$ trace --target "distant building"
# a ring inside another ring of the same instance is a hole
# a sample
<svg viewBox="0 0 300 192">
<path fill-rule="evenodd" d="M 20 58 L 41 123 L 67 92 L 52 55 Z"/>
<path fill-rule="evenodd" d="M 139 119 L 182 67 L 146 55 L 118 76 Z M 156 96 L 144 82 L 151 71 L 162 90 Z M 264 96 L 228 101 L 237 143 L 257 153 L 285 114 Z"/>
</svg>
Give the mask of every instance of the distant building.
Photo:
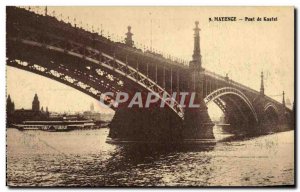
<svg viewBox="0 0 300 192">
<path fill-rule="evenodd" d="M 94 104 L 92 103 L 91 102 L 90 109 L 89 111 L 84 111 L 83 113 L 83 117 L 86 119 L 97 121 L 100 121 L 101 119 L 101 113 L 97 112 L 94 111 Z"/>
<path fill-rule="evenodd" d="M 10 95 L 8 95 L 7 102 L 6 101 L 6 106 L 7 114 L 11 115 L 12 114 L 13 114 L 15 110 L 15 106 L 14 102 L 12 102 Z"/>
<path fill-rule="evenodd" d="M 15 105 L 10 96 L 11 95 L 8 95 L 7 102 L 7 124 L 8 126 L 12 124 L 13 123 L 20 123 L 26 120 L 45 120 L 49 119 L 49 115 L 48 108 L 45 109 L 47 109 L 46 112 L 41 110 L 40 109 L 40 102 L 36 93 L 35 95 L 32 102 L 32 109 L 25 109 L 23 108 L 15 110 Z"/>
<path fill-rule="evenodd" d="M 32 104 L 32 111 L 40 111 L 40 104 L 37 94 L 35 94 Z"/>
<path fill-rule="evenodd" d="M 94 111 L 94 106 L 92 102 L 90 106 L 90 111 L 87 111 L 83 112 L 83 116 L 85 119 L 97 121 L 101 121 L 101 113 L 97 112 Z"/>
<path fill-rule="evenodd" d="M 98 112 L 86 111 L 84 112 L 83 113 L 84 118 L 89 119 L 89 120 L 100 121 L 101 119 L 101 113 Z"/>
<path fill-rule="evenodd" d="M 6 112 L 7 124 L 11 124 L 12 122 L 11 123 L 13 116 L 13 115 L 15 111 L 15 106 L 14 101 L 13 103 L 9 94 L 7 99 L 6 106 Z"/>
</svg>

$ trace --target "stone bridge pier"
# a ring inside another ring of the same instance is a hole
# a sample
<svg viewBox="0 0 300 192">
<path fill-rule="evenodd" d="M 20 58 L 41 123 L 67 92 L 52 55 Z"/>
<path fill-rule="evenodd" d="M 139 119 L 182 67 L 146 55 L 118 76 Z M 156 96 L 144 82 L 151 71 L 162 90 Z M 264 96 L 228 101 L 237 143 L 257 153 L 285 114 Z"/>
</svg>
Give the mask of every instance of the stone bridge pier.
<svg viewBox="0 0 300 192">
<path fill-rule="evenodd" d="M 126 108 L 118 109 L 115 114 L 114 118 L 110 124 L 110 130 L 107 142 L 114 143 L 129 143 L 133 142 L 140 143 L 174 143 L 182 140 L 183 126 L 182 119 L 178 117 L 176 113 L 166 108 Z"/>
<path fill-rule="evenodd" d="M 185 110 L 184 120 L 178 117 L 179 116 L 168 108 L 160 108 L 126 108 L 118 109 L 110 125 L 109 137 L 107 141 L 111 143 L 128 143 L 132 142 L 151 143 L 185 143 L 210 142 L 214 141 L 214 137 L 212 129 L 214 125 L 211 121 L 206 108 L 203 111 L 199 108 L 191 108 Z"/>
<path fill-rule="evenodd" d="M 172 143 L 180 143 L 214 142 L 213 127 L 214 126 L 208 114 L 206 105 L 203 99 L 202 89 L 204 70 L 201 65 L 200 40 L 198 22 L 196 22 L 196 26 L 194 29 L 194 51 L 192 60 L 189 65 L 189 76 L 187 79 L 189 87 L 184 88 L 190 93 L 195 93 L 194 104 L 201 107 L 189 107 L 188 105 L 184 109 L 184 119 L 180 119 L 177 115 L 167 108 L 134 109 L 129 109 L 129 108 L 117 110 L 115 117 L 111 123 L 110 128 L 111 128 L 109 136 L 114 141 L 124 142 L 129 141 L 149 142 Z"/>
</svg>

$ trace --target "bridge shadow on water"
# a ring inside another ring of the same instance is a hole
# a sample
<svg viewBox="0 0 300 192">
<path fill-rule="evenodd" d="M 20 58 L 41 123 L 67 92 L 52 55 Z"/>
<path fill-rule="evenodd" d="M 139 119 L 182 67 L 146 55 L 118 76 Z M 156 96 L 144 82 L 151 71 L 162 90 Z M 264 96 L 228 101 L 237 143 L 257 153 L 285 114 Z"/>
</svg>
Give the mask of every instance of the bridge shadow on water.
<svg viewBox="0 0 300 192">
<path fill-rule="evenodd" d="M 135 144 L 119 146 L 121 147 L 123 152 L 129 153 L 133 152 L 137 153 L 141 152 L 140 156 L 141 155 L 146 155 L 170 153 L 190 152 L 196 152 L 209 151 L 214 149 L 215 143 L 209 144 L 149 144 L 145 143 L 147 144 Z"/>
<path fill-rule="evenodd" d="M 127 145 L 122 145 L 117 147 L 116 153 L 117 153 L 123 157 L 125 161 L 131 161 L 133 164 L 137 164 L 143 162 L 147 162 L 154 161 L 164 156 L 168 156 L 169 157 L 173 155 L 175 156 L 180 154 L 181 153 L 205 152 L 208 152 L 214 150 L 215 146 L 215 144 L 207 144 L 203 145 L 195 144 L 172 144 L 168 145 L 164 144 L 129 144 L 131 145 L 125 144 Z"/>
<path fill-rule="evenodd" d="M 273 132 L 271 131 L 260 132 L 250 131 L 240 130 L 232 128 L 228 129 L 229 126 L 225 127 L 226 126 L 221 126 L 218 128 L 213 128 L 215 129 L 219 129 L 218 131 L 220 135 L 220 131 L 222 136 L 222 134 L 228 135 L 225 137 L 223 137 L 217 140 L 218 143 L 231 142 L 237 142 L 250 140 L 268 135 L 274 134 L 282 131 Z M 232 130 L 236 130 L 233 132 L 231 131 L 227 131 L 231 129 Z M 222 131 L 219 130 L 221 129 Z"/>
<path fill-rule="evenodd" d="M 201 152 L 205 153 L 214 150 L 215 144 L 204 145 L 178 144 L 167 145 L 157 144 L 128 144 L 124 145 L 119 145 L 115 150 L 114 154 L 111 154 L 111 158 L 116 160 L 116 159 L 124 164 L 136 165 L 141 164 L 149 164 L 154 163 L 158 160 L 160 161 L 165 158 L 168 158 L 168 161 L 177 160 L 181 154 L 192 153 L 201 153 Z"/>
<path fill-rule="evenodd" d="M 216 143 L 204 143 L 198 144 L 200 143 L 194 144 L 189 143 L 175 144 L 166 144 L 142 143 L 120 144 L 116 145 L 116 149 L 114 153 L 111 158 L 119 157 L 120 162 L 135 165 L 146 163 L 155 163 L 156 160 L 161 160 L 161 158 L 167 157 L 171 159 L 176 160 L 181 154 L 204 153 L 208 153 L 215 150 L 218 143 L 235 142 L 245 141 L 250 140 L 275 133 L 262 133 L 258 134 L 252 133 L 238 132 L 229 135 L 226 131 L 220 134 L 224 134 L 222 138 L 216 139 Z"/>
<path fill-rule="evenodd" d="M 105 182 L 106 185 L 114 185 L 117 183 L 122 186 L 138 186 L 139 183 L 146 186 L 159 185 L 165 185 L 164 176 L 167 173 L 179 177 L 178 168 L 183 165 L 189 165 L 197 163 L 203 166 L 210 163 L 212 157 L 203 155 L 214 150 L 215 145 L 208 145 L 204 146 L 194 145 L 171 145 L 149 144 L 129 144 L 124 145 L 118 145 L 113 153 L 110 154 L 110 158 L 106 160 L 105 165 L 106 169 L 106 173 L 114 173 L 112 174 L 106 174 L 106 178 L 99 183 Z M 210 173 L 204 173 L 207 175 Z"/>
<path fill-rule="evenodd" d="M 265 133 L 267 134 L 258 134 L 260 135 L 256 134 L 258 135 L 250 134 L 238 134 L 230 136 L 227 137 L 219 140 L 218 142 L 234 142 L 245 141 L 260 137 L 271 134 L 274 134 L 272 133 L 267 133 L 269 134 Z"/>
</svg>

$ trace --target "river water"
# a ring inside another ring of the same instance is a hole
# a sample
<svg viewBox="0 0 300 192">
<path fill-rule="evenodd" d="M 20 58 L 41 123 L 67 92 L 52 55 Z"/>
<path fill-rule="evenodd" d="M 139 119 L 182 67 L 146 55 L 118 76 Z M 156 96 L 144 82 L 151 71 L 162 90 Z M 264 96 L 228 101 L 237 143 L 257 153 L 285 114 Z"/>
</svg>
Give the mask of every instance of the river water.
<svg viewBox="0 0 300 192">
<path fill-rule="evenodd" d="M 170 146 L 166 147 L 138 145 L 132 146 L 125 146 L 115 145 L 104 143 L 110 129 L 91 130 L 64 132 L 20 131 L 13 129 L 7 129 L 7 185 L 12 186 L 257 186 L 290 185 L 294 184 L 294 131 L 283 132 L 252 138 L 239 138 L 221 133 L 221 129 L 216 127 L 214 131 L 218 144 L 211 146 Z"/>
</svg>

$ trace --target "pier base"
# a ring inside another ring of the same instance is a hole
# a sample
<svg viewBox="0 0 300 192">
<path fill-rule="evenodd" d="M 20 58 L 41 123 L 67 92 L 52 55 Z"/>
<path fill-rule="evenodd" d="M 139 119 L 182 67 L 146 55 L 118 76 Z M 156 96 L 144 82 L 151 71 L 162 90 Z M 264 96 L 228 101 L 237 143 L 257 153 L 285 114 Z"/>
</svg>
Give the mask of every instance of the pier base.
<svg viewBox="0 0 300 192">
<path fill-rule="evenodd" d="M 181 140 L 181 135 L 183 126 L 182 121 L 176 114 L 168 109 L 162 108 L 125 108 L 117 110 L 113 119 L 110 125 L 109 139 L 106 141 L 113 142 L 138 142 L 153 143 L 164 142 L 168 143 L 175 142 Z"/>
<path fill-rule="evenodd" d="M 188 107 L 185 111 L 184 124 L 184 129 L 183 136 L 184 140 L 196 140 L 194 141 L 201 140 L 214 141 L 215 138 L 213 134 L 213 128 L 214 124 L 211 120 L 207 111 L 207 110 L 206 106 L 201 109 L 202 108 L 196 108 L 188 109 Z"/>
<path fill-rule="evenodd" d="M 136 109 L 132 108 L 125 108 L 123 109 L 118 109 L 110 125 L 110 130 L 107 142 L 110 143 L 182 143 L 208 143 L 215 142 L 212 130 L 213 125 L 206 111 L 206 114 L 198 109 L 198 112 L 192 111 L 187 113 L 186 120 L 182 120 L 178 115 L 169 109 L 163 108 L 147 108 L 149 109 L 140 108 Z M 201 120 L 206 120 L 202 122 Z"/>
</svg>

